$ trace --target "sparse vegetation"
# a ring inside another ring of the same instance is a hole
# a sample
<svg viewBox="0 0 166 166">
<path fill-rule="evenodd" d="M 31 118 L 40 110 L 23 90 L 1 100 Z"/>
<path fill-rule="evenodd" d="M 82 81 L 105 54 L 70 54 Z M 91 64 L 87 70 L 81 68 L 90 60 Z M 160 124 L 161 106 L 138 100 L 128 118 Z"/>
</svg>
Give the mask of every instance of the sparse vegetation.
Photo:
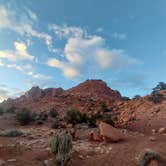
<svg viewBox="0 0 166 166">
<path fill-rule="evenodd" d="M 49 111 L 49 115 L 53 118 L 56 118 L 58 115 L 58 111 L 54 109 L 52 109 Z"/>
<path fill-rule="evenodd" d="M 7 110 L 6 108 L 6 113 L 13 114 L 15 113 L 16 109 L 16 107 L 13 106 L 9 107 Z"/>
<path fill-rule="evenodd" d="M 68 161 L 69 161 L 71 157 L 72 143 L 72 136 L 70 134 L 62 133 L 58 133 L 54 135 L 51 142 L 51 151 L 54 157 L 54 161 L 56 166 L 62 166 L 66 165 Z"/>
<path fill-rule="evenodd" d="M 123 98 L 123 101 L 127 101 L 131 100 L 129 97 L 123 96 L 122 100 Z"/>
<path fill-rule="evenodd" d="M 101 109 L 103 112 L 110 112 L 111 111 L 104 102 L 103 104 L 102 102 Z"/>
<path fill-rule="evenodd" d="M 138 161 L 137 166 L 147 166 L 147 164 L 149 164 L 152 160 L 156 160 L 159 161 L 160 160 L 160 156 L 159 153 L 158 153 L 154 151 L 150 150 L 148 151 L 147 151 L 141 155 L 139 157 Z"/>
<path fill-rule="evenodd" d="M 164 98 L 165 97 L 161 94 L 157 92 L 153 93 L 148 97 L 148 100 L 156 104 L 161 102 Z"/>
<path fill-rule="evenodd" d="M 60 126 L 60 121 L 57 119 L 56 119 L 52 121 L 51 128 L 54 129 L 58 129 Z"/>
<path fill-rule="evenodd" d="M 24 133 L 22 131 L 18 130 L 10 130 L 6 131 L 0 132 L 0 136 L 5 137 L 18 137 L 24 135 Z"/>
<path fill-rule="evenodd" d="M 156 91 L 158 92 L 162 90 L 166 90 L 166 83 L 162 82 L 159 82 L 156 87 L 153 88 L 153 92 L 157 92 Z"/>
<path fill-rule="evenodd" d="M 73 109 L 72 109 L 67 112 L 65 117 L 64 118 L 66 122 L 74 125 L 77 124 L 86 122 L 87 120 L 86 114 L 84 114 L 77 110 Z"/>
<path fill-rule="evenodd" d="M 104 114 L 101 119 L 102 121 L 112 126 L 114 126 L 115 125 L 113 119 L 112 121 L 112 116 L 109 114 Z"/>
<path fill-rule="evenodd" d="M 0 116 L 3 115 L 4 112 L 2 108 L 0 106 Z"/>
<path fill-rule="evenodd" d="M 114 120 L 113 122 L 112 118 L 110 114 L 102 114 L 99 112 L 95 114 L 90 116 L 88 119 L 88 123 L 90 127 L 96 127 L 97 125 L 96 124 L 97 120 L 101 120 L 106 123 L 111 124 L 109 125 L 114 126 Z"/>
<path fill-rule="evenodd" d="M 133 98 L 134 100 L 139 99 L 142 97 L 139 95 L 135 95 Z"/>
<path fill-rule="evenodd" d="M 26 125 L 35 120 L 34 119 L 32 112 L 25 108 L 21 109 L 23 110 L 17 112 L 16 117 L 17 121 L 22 125 Z"/>
</svg>

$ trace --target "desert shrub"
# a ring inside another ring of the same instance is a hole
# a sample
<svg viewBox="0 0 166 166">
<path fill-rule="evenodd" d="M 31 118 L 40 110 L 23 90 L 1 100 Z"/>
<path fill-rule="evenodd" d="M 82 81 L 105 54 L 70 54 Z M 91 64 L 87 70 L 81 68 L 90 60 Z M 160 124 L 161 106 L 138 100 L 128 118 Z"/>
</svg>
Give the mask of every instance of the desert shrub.
<svg viewBox="0 0 166 166">
<path fill-rule="evenodd" d="M 18 137 L 24 135 L 24 133 L 22 131 L 18 130 L 10 130 L 6 131 L 0 132 L 0 136 L 5 137 Z"/>
<path fill-rule="evenodd" d="M 36 123 L 38 125 L 43 125 L 44 123 L 45 122 L 41 120 L 37 120 Z"/>
<path fill-rule="evenodd" d="M 142 97 L 139 95 L 135 95 L 133 98 L 134 100 L 139 99 Z"/>
<path fill-rule="evenodd" d="M 34 120 L 33 117 L 32 112 L 25 108 L 21 109 L 23 110 L 17 112 L 16 114 L 16 118 L 18 122 L 22 125 L 26 125 L 33 121 Z"/>
<path fill-rule="evenodd" d="M 3 115 L 4 112 L 2 108 L 0 106 L 0 116 Z"/>
<path fill-rule="evenodd" d="M 153 160 L 157 160 L 158 161 L 162 158 L 160 156 L 157 152 L 150 150 L 147 151 L 141 155 L 140 155 L 138 159 L 137 166 L 147 166 L 147 164 L 148 164 Z"/>
<path fill-rule="evenodd" d="M 160 103 L 164 98 L 164 96 L 162 94 L 155 92 L 151 94 L 148 98 L 148 100 L 154 103 Z"/>
<path fill-rule="evenodd" d="M 101 106 L 101 110 L 104 112 L 110 112 L 111 111 L 104 102 L 103 104 L 102 102 Z"/>
<path fill-rule="evenodd" d="M 162 82 L 159 82 L 156 87 L 153 88 L 153 92 L 157 91 L 166 90 L 166 83 Z"/>
<path fill-rule="evenodd" d="M 16 109 L 16 107 L 12 106 L 13 107 L 8 107 L 10 108 L 6 109 L 6 113 L 13 114 L 15 113 Z"/>
<path fill-rule="evenodd" d="M 70 134 L 62 133 L 58 133 L 54 135 L 51 141 L 50 148 L 51 146 L 51 151 L 53 155 L 55 164 L 57 166 L 62 166 L 66 165 L 68 161 L 69 161 L 71 157 L 72 145 L 72 138 Z"/>
<path fill-rule="evenodd" d="M 124 96 L 122 98 L 123 101 L 127 101 L 132 100 L 128 97 Z"/>
<path fill-rule="evenodd" d="M 66 114 L 64 118 L 66 122 L 74 125 L 76 124 L 83 123 L 87 121 L 86 114 L 84 114 L 77 110 L 73 109 L 72 109 L 70 110 L 66 113 Z"/>
<path fill-rule="evenodd" d="M 114 126 L 115 125 L 113 119 L 112 121 L 112 116 L 109 114 L 103 114 L 102 118 L 101 119 L 102 121 L 112 126 Z"/>
<path fill-rule="evenodd" d="M 97 112 L 97 113 L 89 116 L 88 119 L 88 125 L 91 127 L 96 127 L 97 125 L 96 126 L 97 119 L 101 119 L 102 118 L 102 114 L 99 113 L 101 112 Z"/>
<path fill-rule="evenodd" d="M 112 118 L 110 114 L 100 114 L 99 112 L 95 114 L 90 116 L 88 119 L 88 125 L 91 127 L 96 127 L 97 125 L 96 124 L 97 120 L 101 120 L 106 123 L 111 124 L 109 125 L 114 126 L 114 120 L 113 122 Z"/>
<path fill-rule="evenodd" d="M 56 119 L 52 121 L 51 128 L 54 129 L 58 129 L 60 126 L 60 121 L 57 119 Z"/>
<path fill-rule="evenodd" d="M 53 118 L 56 118 L 58 115 L 58 111 L 54 109 L 52 109 L 49 111 L 49 115 Z"/>
<path fill-rule="evenodd" d="M 47 113 L 41 113 L 37 116 L 36 120 L 46 121 L 48 118 L 48 117 Z"/>
</svg>

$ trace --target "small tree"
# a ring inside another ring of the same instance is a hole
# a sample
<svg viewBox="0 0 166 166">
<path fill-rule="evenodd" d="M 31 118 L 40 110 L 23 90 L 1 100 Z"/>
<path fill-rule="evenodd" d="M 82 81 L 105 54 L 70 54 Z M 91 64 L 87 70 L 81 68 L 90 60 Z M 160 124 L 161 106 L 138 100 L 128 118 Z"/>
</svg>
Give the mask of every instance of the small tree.
<svg viewBox="0 0 166 166">
<path fill-rule="evenodd" d="M 112 110 L 108 109 L 108 108 L 106 104 L 104 103 L 102 103 L 101 108 L 102 111 L 105 112 L 110 112 Z"/>
<path fill-rule="evenodd" d="M 33 116 L 32 112 L 25 108 L 22 109 L 22 110 L 16 113 L 16 118 L 21 125 L 26 125 L 33 121 L 34 119 L 33 120 Z"/>
<path fill-rule="evenodd" d="M 71 158 L 72 144 L 72 136 L 70 134 L 62 133 L 58 133 L 54 135 L 51 142 L 50 147 L 51 145 L 51 151 L 53 155 L 55 164 L 57 166 L 65 166 L 70 159 Z"/>
<path fill-rule="evenodd" d="M 157 91 L 166 90 L 166 83 L 162 82 L 159 82 L 156 87 L 153 88 L 153 91 Z"/>
</svg>

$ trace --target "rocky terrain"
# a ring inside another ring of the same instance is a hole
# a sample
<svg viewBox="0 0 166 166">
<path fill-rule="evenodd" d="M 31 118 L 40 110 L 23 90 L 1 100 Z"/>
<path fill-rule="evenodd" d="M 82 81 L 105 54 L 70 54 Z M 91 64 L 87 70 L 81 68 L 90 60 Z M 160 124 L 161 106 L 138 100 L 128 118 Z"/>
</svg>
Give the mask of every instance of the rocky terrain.
<svg viewBox="0 0 166 166">
<path fill-rule="evenodd" d="M 166 166 L 166 148 L 165 144 L 166 136 L 166 90 L 160 91 L 163 100 L 155 102 L 151 99 L 153 94 L 148 95 L 144 97 L 140 97 L 126 101 L 119 92 L 111 89 L 102 80 L 88 80 L 69 90 L 64 90 L 60 88 L 41 89 L 38 87 L 34 87 L 27 92 L 22 96 L 16 99 L 4 101 L 1 105 L 4 109 L 8 107 L 14 106 L 17 111 L 25 107 L 38 114 L 47 113 L 53 108 L 57 110 L 61 118 L 71 108 L 76 109 L 88 115 L 91 115 L 103 110 L 100 107 L 104 104 L 108 109 L 106 114 L 111 115 L 115 123 L 115 127 L 110 126 L 100 122 L 98 126 L 92 128 L 86 123 L 77 124 L 76 127 L 77 128 L 73 142 L 72 156 L 70 161 L 68 163 L 69 166 L 90 166 L 94 165 L 99 166 Z M 44 123 L 39 125 L 34 122 L 24 126 L 21 126 L 15 118 L 15 114 L 4 113 L 4 114 L 0 116 L 0 133 L 5 131 L 17 129 L 26 134 L 16 137 L 8 137 L 0 136 L 0 166 L 23 166 L 53 166 L 53 157 L 50 151 L 50 142 L 54 134 L 67 129 L 69 125 L 55 129 L 51 127 L 52 118 L 48 117 Z M 141 164 L 139 163 L 140 155 L 147 151 L 151 151 L 159 154 L 160 158 L 153 158 L 147 163 Z"/>
</svg>

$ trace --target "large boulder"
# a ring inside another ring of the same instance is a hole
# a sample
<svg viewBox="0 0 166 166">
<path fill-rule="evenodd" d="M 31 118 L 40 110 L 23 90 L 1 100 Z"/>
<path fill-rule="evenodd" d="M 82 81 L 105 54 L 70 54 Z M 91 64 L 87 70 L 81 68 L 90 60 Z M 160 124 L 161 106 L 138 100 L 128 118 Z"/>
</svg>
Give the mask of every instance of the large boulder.
<svg viewBox="0 0 166 166">
<path fill-rule="evenodd" d="M 99 125 L 99 132 L 102 137 L 104 141 L 109 142 L 117 142 L 124 139 L 124 137 L 121 132 L 117 129 L 106 123 L 102 122 L 100 122 Z"/>
</svg>

